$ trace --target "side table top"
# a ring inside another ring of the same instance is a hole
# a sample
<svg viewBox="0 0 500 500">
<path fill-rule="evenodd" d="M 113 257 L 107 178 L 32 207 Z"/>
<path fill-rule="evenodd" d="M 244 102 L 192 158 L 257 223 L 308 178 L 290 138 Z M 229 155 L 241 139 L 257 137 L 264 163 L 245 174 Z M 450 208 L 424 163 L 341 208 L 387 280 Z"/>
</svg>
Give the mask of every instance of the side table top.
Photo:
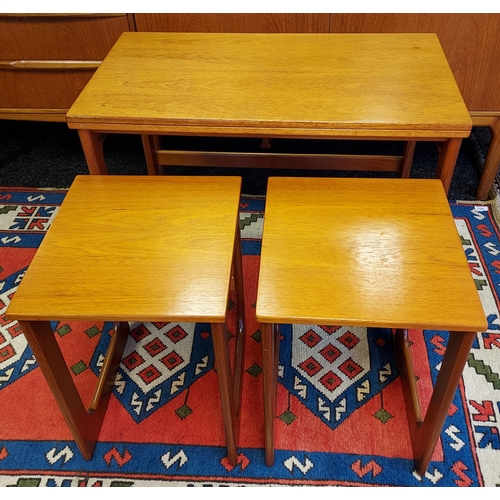
<svg viewBox="0 0 500 500">
<path fill-rule="evenodd" d="M 472 331 L 485 331 L 487 324 L 447 199 L 439 180 L 315 178 L 270 178 L 267 191 L 261 261 L 256 309 L 258 321 L 270 323 L 292 323 Z"/>
<path fill-rule="evenodd" d="M 31 320 L 182 321 L 223 322 L 226 314 L 235 234 L 240 200 L 241 177 L 109 176 L 77 176 L 12 300 L 7 313 L 12 319 Z"/>
<path fill-rule="evenodd" d="M 147 33 L 125 32 L 120 37 L 67 114 L 69 128 L 103 131 L 120 131 L 157 133 L 262 136 L 393 138 L 438 138 L 467 137 L 471 129 L 471 120 L 436 34 L 409 33 L 403 34 L 307 34 Z"/>
</svg>

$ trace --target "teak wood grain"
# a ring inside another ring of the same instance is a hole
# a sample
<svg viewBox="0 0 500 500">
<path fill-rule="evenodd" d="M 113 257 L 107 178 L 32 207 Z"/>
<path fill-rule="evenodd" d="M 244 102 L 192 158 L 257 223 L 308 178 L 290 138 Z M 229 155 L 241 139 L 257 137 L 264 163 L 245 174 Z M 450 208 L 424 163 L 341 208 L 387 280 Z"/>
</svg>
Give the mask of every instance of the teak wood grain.
<svg viewBox="0 0 500 500">
<path fill-rule="evenodd" d="M 463 13 L 338 13 L 330 15 L 330 31 L 348 33 L 405 33 L 416 32 L 437 34 L 469 111 L 493 111 L 500 112 L 500 73 L 497 68 L 500 57 L 500 13 Z"/>
<path fill-rule="evenodd" d="M 276 136 L 385 138 L 443 138 L 468 136 L 471 128 L 470 118 L 438 40 L 434 34 L 335 34 L 123 33 L 102 64 L 67 114 L 69 127 L 105 131 L 129 131 L 154 133 Z"/>
<path fill-rule="evenodd" d="M 247 13 L 243 14 L 231 13 L 184 13 L 178 14 L 168 13 L 138 13 L 134 15 L 137 31 L 148 32 L 162 31 L 173 32 L 222 32 L 235 33 L 240 32 L 253 33 L 292 32 L 329 32 L 330 14 L 322 13 Z"/>
<path fill-rule="evenodd" d="M 225 322 L 234 244 L 234 229 L 238 211 L 241 177 L 218 177 L 78 176 L 69 191 L 58 214 L 38 250 L 9 308 L 9 317 L 24 320 L 39 320 L 56 319 L 122 321 L 196 321 Z"/>
<path fill-rule="evenodd" d="M 481 331 L 488 328 L 483 311 L 442 185 L 437 180 L 407 179 L 354 179 L 270 178 L 268 184 L 256 314 L 259 321 L 267 323 L 299 323 L 403 328 L 424 328 L 465 331 Z"/>
<path fill-rule="evenodd" d="M 129 29 L 129 17 L 123 14 L 0 14 L 0 108 L 0 117 L 5 119 L 55 121 L 65 121 L 65 114 L 122 32 Z"/>
<path fill-rule="evenodd" d="M 121 33 L 129 29 L 129 23 L 126 14 L 108 15 L 89 15 L 61 14 L 54 16 L 41 14 L 32 16 L 8 14 L 0 16 L 0 59 L 15 59 L 102 60 L 112 47 Z"/>
</svg>

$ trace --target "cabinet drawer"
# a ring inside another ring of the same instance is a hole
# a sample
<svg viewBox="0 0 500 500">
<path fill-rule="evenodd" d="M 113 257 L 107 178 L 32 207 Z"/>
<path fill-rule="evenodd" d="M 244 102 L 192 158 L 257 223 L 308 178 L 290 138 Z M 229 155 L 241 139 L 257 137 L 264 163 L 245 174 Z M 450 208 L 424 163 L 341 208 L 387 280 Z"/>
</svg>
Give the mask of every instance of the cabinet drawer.
<svg viewBox="0 0 500 500">
<path fill-rule="evenodd" d="M 60 70 L 43 70 L 39 69 L 21 70 L 0 70 L 0 107 L 1 108 L 17 108 L 21 113 L 23 109 L 35 109 L 39 110 L 48 109 L 66 110 L 70 108 L 76 98 L 94 73 L 94 70 L 83 69 L 79 70 L 68 69 Z"/>
<path fill-rule="evenodd" d="M 27 119 L 56 119 L 64 122 L 65 114 L 123 31 L 129 31 L 129 17 L 125 14 L 0 14 L 0 107 L 0 117 Z"/>
<path fill-rule="evenodd" d="M 0 59 L 7 60 L 102 60 L 107 54 L 122 32 L 129 30 L 127 14 L 73 15 L 27 15 L 1 14 L 0 19 Z"/>
</svg>

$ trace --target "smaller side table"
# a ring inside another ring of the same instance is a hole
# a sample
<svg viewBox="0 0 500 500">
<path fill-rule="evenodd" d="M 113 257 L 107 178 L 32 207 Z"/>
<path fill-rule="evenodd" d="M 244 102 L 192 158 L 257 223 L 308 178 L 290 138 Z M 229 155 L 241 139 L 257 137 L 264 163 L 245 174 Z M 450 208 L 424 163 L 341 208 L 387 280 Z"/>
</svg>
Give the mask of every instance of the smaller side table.
<svg viewBox="0 0 500 500">
<path fill-rule="evenodd" d="M 245 337 L 242 270 L 239 221 L 241 177 L 77 176 L 35 256 L 7 311 L 8 318 L 19 320 L 20 325 L 84 458 L 91 459 L 105 414 L 115 376 L 127 338 L 129 321 L 174 321 L 211 323 L 214 348 L 229 462 L 236 465 Z M 115 321 L 115 328 L 91 404 L 87 410 L 82 402 L 50 326 L 50 320 Z M 231 370 L 226 323 L 232 268 L 234 273 L 238 319 L 234 371 Z"/>
<path fill-rule="evenodd" d="M 267 191 L 261 260 L 256 307 L 257 319 L 262 325 L 266 463 L 272 465 L 274 458 L 274 430 L 279 342 L 279 323 L 377 327 L 396 329 L 396 343 L 415 464 L 418 474 L 424 475 L 435 447 L 476 333 L 487 329 L 487 323 L 442 185 L 438 180 L 366 179 L 270 178 Z M 446 352 L 426 415 L 422 416 L 405 329 L 433 329 L 450 331 Z"/>
</svg>

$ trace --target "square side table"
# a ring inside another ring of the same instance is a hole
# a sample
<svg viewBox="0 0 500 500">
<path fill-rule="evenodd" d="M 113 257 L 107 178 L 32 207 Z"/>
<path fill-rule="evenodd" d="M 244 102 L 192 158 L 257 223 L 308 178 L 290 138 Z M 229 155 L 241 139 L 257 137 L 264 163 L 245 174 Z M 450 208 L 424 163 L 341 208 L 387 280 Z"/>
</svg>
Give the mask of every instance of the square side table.
<svg viewBox="0 0 500 500">
<path fill-rule="evenodd" d="M 442 185 L 437 180 L 270 178 L 267 193 L 256 314 L 262 326 L 266 441 L 266 464 L 271 465 L 274 459 L 274 431 L 280 323 L 396 328 L 396 342 L 416 469 L 421 476 L 425 473 L 454 394 L 476 332 L 486 330 L 487 323 Z M 409 328 L 450 330 L 450 337 L 437 382 L 424 420 L 420 408 L 406 332 Z"/>
<path fill-rule="evenodd" d="M 129 321 L 160 321 L 207 322 L 211 324 L 229 461 L 235 465 L 237 458 L 244 336 L 244 312 L 239 220 L 241 177 L 234 177 L 78 176 L 69 190 L 57 215 L 27 271 L 7 311 L 7 317 L 18 320 L 79 448 L 85 460 L 92 457 L 127 337 Z M 114 321 L 115 328 L 91 404 L 85 410 L 50 326 L 50 320 Z M 232 268 L 236 292 L 238 321 L 234 373 L 231 369 L 226 323 Z"/>
</svg>

